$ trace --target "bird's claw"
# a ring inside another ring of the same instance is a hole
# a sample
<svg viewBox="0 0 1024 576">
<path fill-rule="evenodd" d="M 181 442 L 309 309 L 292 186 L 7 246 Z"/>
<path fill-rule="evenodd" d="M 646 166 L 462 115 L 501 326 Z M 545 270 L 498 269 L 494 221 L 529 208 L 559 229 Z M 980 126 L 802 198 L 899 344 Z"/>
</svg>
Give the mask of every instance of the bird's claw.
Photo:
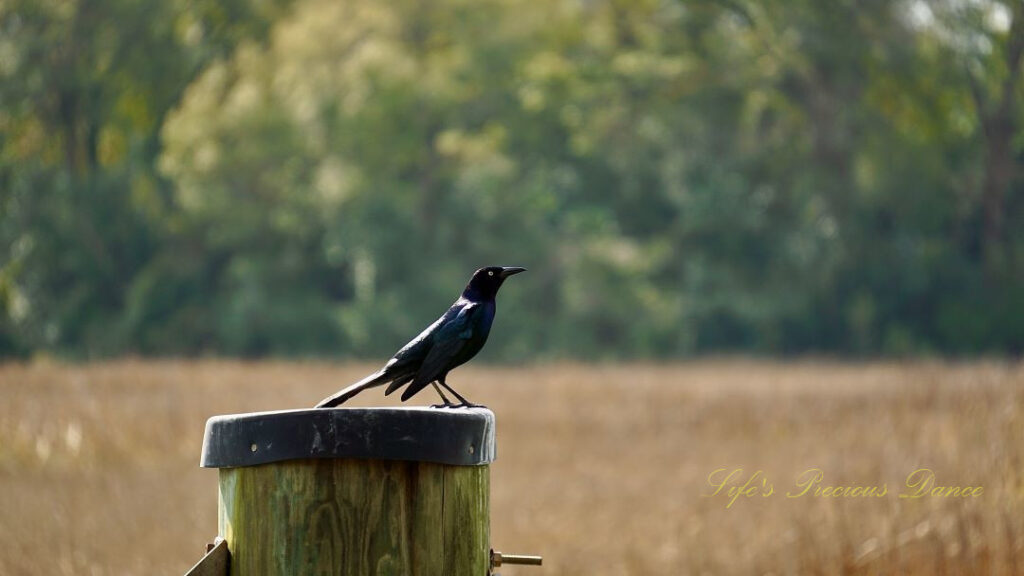
<svg viewBox="0 0 1024 576">
<path fill-rule="evenodd" d="M 430 408 L 437 409 L 455 409 L 466 408 L 464 409 L 481 408 L 486 409 L 487 407 L 485 405 L 468 402 L 462 402 L 457 404 L 453 403 L 448 403 L 436 404 L 430 405 Z"/>
</svg>

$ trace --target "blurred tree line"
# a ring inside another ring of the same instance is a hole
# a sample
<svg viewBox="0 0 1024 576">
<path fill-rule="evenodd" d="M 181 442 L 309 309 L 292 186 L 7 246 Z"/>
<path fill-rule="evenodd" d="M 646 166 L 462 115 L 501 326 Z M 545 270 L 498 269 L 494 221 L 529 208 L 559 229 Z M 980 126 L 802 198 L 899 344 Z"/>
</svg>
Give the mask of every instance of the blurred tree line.
<svg viewBox="0 0 1024 576">
<path fill-rule="evenodd" d="M 810 0 L 417 0 L 7 0 L 0 2 L 0 356 L 47 351 L 83 358 L 119 354 L 175 354 L 384 356 L 449 305 L 475 267 L 501 263 L 531 268 L 503 292 L 498 330 L 485 354 L 493 358 L 553 357 L 664 358 L 714 351 L 869 355 L 1020 353 L 1024 344 L 1024 64 L 1024 4 L 1017 0 L 880 0 L 825 2 Z"/>
</svg>

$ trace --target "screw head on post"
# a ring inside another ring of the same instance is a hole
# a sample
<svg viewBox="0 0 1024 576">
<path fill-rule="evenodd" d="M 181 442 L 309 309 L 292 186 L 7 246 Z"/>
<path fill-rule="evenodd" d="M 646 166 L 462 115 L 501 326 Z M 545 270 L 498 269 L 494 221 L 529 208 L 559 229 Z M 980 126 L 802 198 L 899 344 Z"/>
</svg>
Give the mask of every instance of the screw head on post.
<svg viewBox="0 0 1024 576">
<path fill-rule="evenodd" d="M 503 554 L 492 549 L 490 555 L 492 568 L 500 567 L 504 564 L 513 565 L 529 565 L 538 566 L 542 565 L 542 557 L 534 555 L 523 555 Z"/>
</svg>

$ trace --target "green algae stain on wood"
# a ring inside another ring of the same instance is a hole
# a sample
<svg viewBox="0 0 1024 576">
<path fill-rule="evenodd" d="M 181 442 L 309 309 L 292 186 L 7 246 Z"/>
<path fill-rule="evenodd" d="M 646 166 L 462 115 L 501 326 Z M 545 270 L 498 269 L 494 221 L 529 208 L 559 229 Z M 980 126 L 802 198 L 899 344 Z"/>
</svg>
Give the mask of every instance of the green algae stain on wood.
<svg viewBox="0 0 1024 576">
<path fill-rule="evenodd" d="M 390 576 L 394 575 L 433 576 L 486 575 L 489 546 L 489 481 L 487 466 L 452 466 L 419 462 L 339 459 L 310 459 L 220 470 L 219 530 L 231 549 L 231 576 L 316 575 Z"/>
<path fill-rule="evenodd" d="M 446 467 L 444 471 L 444 498 L 443 525 L 445 545 L 444 564 L 442 574 L 454 576 L 476 576 L 489 574 L 490 556 L 489 533 L 489 468 L 485 466 L 473 467 Z"/>
<path fill-rule="evenodd" d="M 404 508 L 406 515 L 401 523 L 402 527 L 408 531 L 407 538 L 411 542 L 409 564 L 414 569 L 409 573 L 419 576 L 443 574 L 443 552 L 445 548 L 444 534 L 442 528 L 444 505 L 444 471 L 448 466 L 421 463 L 413 467 L 416 478 L 409 485 L 410 489 L 404 493 Z"/>
</svg>

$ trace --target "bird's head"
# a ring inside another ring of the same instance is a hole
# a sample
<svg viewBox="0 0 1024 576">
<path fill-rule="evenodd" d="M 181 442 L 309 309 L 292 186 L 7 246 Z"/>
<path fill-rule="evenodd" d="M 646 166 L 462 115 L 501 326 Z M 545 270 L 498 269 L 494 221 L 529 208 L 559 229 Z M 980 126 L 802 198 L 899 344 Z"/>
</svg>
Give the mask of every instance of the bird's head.
<svg viewBox="0 0 1024 576">
<path fill-rule="evenodd" d="M 520 267 L 485 267 L 477 270 L 473 275 L 463 293 L 464 297 L 475 300 L 494 298 L 505 279 L 512 275 L 525 271 L 527 269 Z"/>
</svg>

